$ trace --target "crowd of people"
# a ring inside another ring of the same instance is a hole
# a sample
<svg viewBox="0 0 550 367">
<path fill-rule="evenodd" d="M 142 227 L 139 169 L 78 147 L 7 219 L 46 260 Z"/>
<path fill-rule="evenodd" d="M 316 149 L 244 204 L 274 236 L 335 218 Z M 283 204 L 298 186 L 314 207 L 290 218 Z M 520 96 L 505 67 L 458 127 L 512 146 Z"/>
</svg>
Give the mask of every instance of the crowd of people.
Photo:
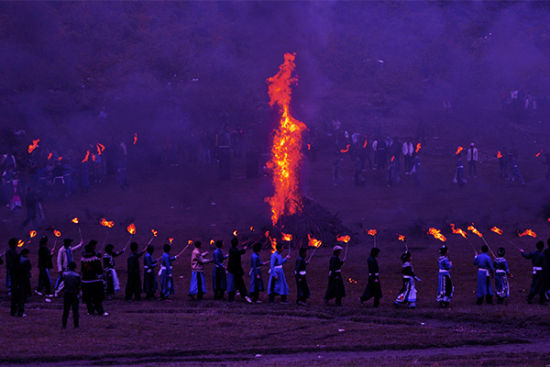
<svg viewBox="0 0 550 367">
<path fill-rule="evenodd" d="M 187 246 L 194 246 L 190 258 L 191 272 L 188 297 L 197 301 L 202 300 L 207 292 L 207 285 L 205 279 L 206 265 L 212 264 L 212 288 L 214 300 L 234 301 L 237 294 L 245 303 L 262 303 L 261 293 L 267 291 L 269 303 L 275 303 L 277 296 L 283 304 L 288 303 L 289 285 L 286 279 L 284 267 L 291 258 L 290 251 L 284 256 L 282 244 L 277 242 L 266 264 L 262 259 L 262 248 L 269 247 L 268 240 L 251 241 L 240 244 L 238 237 L 234 236 L 231 241 L 231 247 L 227 253 L 223 250 L 223 240 L 213 242 L 216 248 L 211 257 L 203 249 L 200 240 L 190 243 L 176 255 L 171 254 L 172 246 L 165 243 L 161 257 L 154 258 L 155 247 L 150 244 L 141 249 L 136 242 L 129 243 L 130 254 L 127 258 L 127 279 L 124 294 L 126 300 L 140 301 L 144 293 L 147 300 L 168 300 L 174 296 L 175 290 L 172 264 L 181 257 Z M 41 237 L 38 252 L 39 279 L 34 293 L 45 298 L 46 302 L 63 294 L 63 304 L 62 327 L 66 327 L 70 309 L 73 313 L 74 326 L 78 328 L 80 293 L 89 315 L 109 315 L 102 306 L 105 299 L 112 299 L 121 288 L 114 259 L 126 252 L 126 247 L 117 252 L 112 244 L 105 245 L 103 256 L 97 249 L 97 241 L 93 240 L 84 245 L 82 240 L 74 246 L 72 239 L 63 239 L 63 245 L 57 251 L 57 280 L 52 282 L 51 273 L 55 249 L 48 246 L 48 237 Z M 511 295 L 507 277 L 511 275 L 504 248 L 499 248 L 496 254 L 485 244 L 476 255 L 473 264 L 477 269 L 476 304 L 481 305 L 484 301 L 492 305 L 494 294 L 498 304 L 506 303 Z M 11 316 L 25 317 L 25 301 L 32 295 L 31 280 L 31 266 L 28 247 L 18 252 L 19 239 L 13 238 L 8 242 L 9 248 L 5 251 L 7 288 L 11 298 Z M 521 248 L 521 255 L 532 262 L 532 284 L 526 300 L 529 304 L 537 297 L 540 304 L 546 304 L 550 297 L 550 239 L 547 250 L 542 241 L 537 242 L 535 251 L 527 253 Z M 341 245 L 335 245 L 328 264 L 328 284 L 324 299 L 326 304 L 333 300 L 337 306 L 341 306 L 346 293 L 342 271 L 348 254 Z M 396 307 L 416 308 L 417 299 L 416 282 L 422 281 L 414 271 L 412 253 L 407 249 L 401 256 L 402 287 L 393 303 Z M 447 246 L 443 245 L 439 250 L 438 267 L 438 282 L 436 300 L 441 308 L 448 308 L 453 297 L 454 287 L 451 274 L 453 269 Z M 372 247 L 367 262 L 367 285 L 360 299 L 361 304 L 373 298 L 373 307 L 379 307 L 382 294 L 377 257 L 381 254 L 379 247 Z M 294 269 L 297 305 L 306 305 L 310 294 L 307 271 L 313 253 L 308 257 L 308 248 L 303 247 L 299 249 Z M 252 248 L 249 271 L 245 273 L 242 258 Z M 79 274 L 75 253 L 81 246 L 85 246 L 81 256 Z M 249 275 L 248 288 L 245 280 L 245 274 Z M 267 287 L 264 281 L 264 273 L 267 277 Z M 494 288 L 491 281 L 494 277 Z"/>
</svg>

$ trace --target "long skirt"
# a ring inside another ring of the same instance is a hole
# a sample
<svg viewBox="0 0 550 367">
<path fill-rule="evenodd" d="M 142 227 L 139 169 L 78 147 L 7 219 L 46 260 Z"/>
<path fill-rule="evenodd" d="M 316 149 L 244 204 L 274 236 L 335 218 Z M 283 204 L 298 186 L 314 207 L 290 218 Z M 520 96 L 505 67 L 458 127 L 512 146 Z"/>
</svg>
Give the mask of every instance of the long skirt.
<svg viewBox="0 0 550 367">
<path fill-rule="evenodd" d="M 366 301 L 372 298 L 378 299 L 382 298 L 382 294 L 381 285 L 378 276 L 369 276 L 368 282 L 366 287 L 361 297 L 361 301 Z"/>
<path fill-rule="evenodd" d="M 502 298 L 509 298 L 510 295 L 509 290 L 510 292 L 507 276 L 504 272 L 504 274 L 497 273 L 495 276 L 495 292 L 497 297 Z"/>
<path fill-rule="evenodd" d="M 206 292 L 205 280 L 203 272 L 200 272 L 192 271 L 190 286 L 189 295 L 196 295 L 200 293 L 205 294 Z"/>
<path fill-rule="evenodd" d="M 308 285 L 307 280 L 305 275 L 298 275 L 300 274 L 296 275 L 297 295 L 297 300 L 300 301 L 306 301 L 310 296 L 310 291 Z"/>
<path fill-rule="evenodd" d="M 284 273 L 283 269 L 275 269 L 270 275 L 268 283 L 268 294 L 288 295 L 289 289 Z"/>
<path fill-rule="evenodd" d="M 225 291 L 227 288 L 227 279 L 226 272 L 224 268 L 216 265 L 212 271 L 212 276 L 213 290 L 215 291 Z M 222 293 L 223 296 L 223 292 Z"/>
<path fill-rule="evenodd" d="M 417 296 L 417 292 L 415 286 L 415 281 L 412 277 L 408 278 L 403 278 L 403 284 L 401 289 L 394 303 L 397 305 L 404 305 L 415 306 Z"/>
<path fill-rule="evenodd" d="M 450 275 L 447 273 L 439 273 L 438 280 L 438 287 L 436 301 L 439 302 L 450 302 L 453 296 L 454 288 Z"/>
<path fill-rule="evenodd" d="M 158 287 L 156 276 L 156 275 L 153 269 L 147 269 L 144 274 L 144 284 L 143 288 L 144 292 L 150 295 L 154 294 L 156 291 Z"/>
<path fill-rule="evenodd" d="M 335 298 L 340 298 L 345 297 L 346 294 L 344 284 L 341 274 L 342 273 L 337 272 L 330 274 L 328 281 L 328 285 L 327 290 L 325 295 L 325 299 L 328 300 Z"/>
</svg>

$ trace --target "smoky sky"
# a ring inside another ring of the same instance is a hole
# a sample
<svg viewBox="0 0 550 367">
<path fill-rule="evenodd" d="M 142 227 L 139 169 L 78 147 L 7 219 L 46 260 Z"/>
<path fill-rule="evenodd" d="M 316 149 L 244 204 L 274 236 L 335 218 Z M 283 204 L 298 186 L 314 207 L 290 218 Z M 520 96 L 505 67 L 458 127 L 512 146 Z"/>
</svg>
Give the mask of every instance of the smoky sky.
<svg viewBox="0 0 550 367">
<path fill-rule="evenodd" d="M 285 52 L 295 52 L 299 79 L 293 103 L 294 114 L 314 127 L 322 127 L 335 117 L 360 130 L 378 118 L 407 116 L 412 120 L 421 119 L 445 97 L 469 113 L 498 104 L 502 93 L 514 88 L 522 88 L 541 97 L 549 94 L 550 7 L 546 3 L 480 2 L 223 2 L 13 2 L 0 4 L 0 122 L 2 127 L 26 129 L 30 135 L 46 137 L 61 144 L 70 141 L 81 144 L 94 139 L 115 139 L 139 131 L 151 139 L 194 131 L 215 130 L 226 124 L 264 133 L 272 128 L 273 123 L 267 96 L 265 79 L 276 72 Z M 455 123 L 465 124 L 466 117 Z"/>
</svg>

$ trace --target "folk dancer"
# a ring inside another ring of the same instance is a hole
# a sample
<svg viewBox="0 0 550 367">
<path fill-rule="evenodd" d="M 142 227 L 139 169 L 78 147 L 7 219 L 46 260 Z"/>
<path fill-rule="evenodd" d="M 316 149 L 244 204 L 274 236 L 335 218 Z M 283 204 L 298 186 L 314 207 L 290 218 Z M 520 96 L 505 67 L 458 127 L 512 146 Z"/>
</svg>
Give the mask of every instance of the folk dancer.
<svg viewBox="0 0 550 367">
<path fill-rule="evenodd" d="M 497 251 L 497 256 L 494 260 L 493 263 L 495 271 L 495 291 L 498 304 L 502 304 L 509 299 L 510 293 L 509 288 L 508 277 L 511 273 L 510 272 L 507 261 L 504 257 L 505 253 L 505 249 L 501 246 Z"/>
<path fill-rule="evenodd" d="M 343 279 L 341 273 L 341 269 L 344 262 L 339 258 L 340 254 L 343 249 L 341 246 L 337 245 L 333 247 L 333 254 L 329 262 L 329 270 L 328 285 L 326 293 L 324 299 L 326 305 L 331 299 L 335 299 L 335 303 L 338 307 L 342 305 L 342 298 L 345 297 L 345 291 Z"/>
<path fill-rule="evenodd" d="M 299 249 L 299 255 L 296 261 L 295 270 L 295 274 L 297 289 L 297 298 L 296 303 L 299 305 L 306 305 L 307 300 L 310 296 L 310 292 L 307 281 L 306 275 L 307 259 L 306 261 L 307 248 L 303 247 Z"/>
<path fill-rule="evenodd" d="M 367 301 L 372 297 L 374 301 L 373 306 L 378 308 L 380 300 L 382 296 L 381 286 L 379 276 L 379 268 L 378 263 L 376 259 L 380 252 L 380 249 L 374 246 L 371 250 L 369 258 L 367 259 L 368 271 L 368 280 L 367 285 L 360 299 L 361 304 Z"/>
<path fill-rule="evenodd" d="M 436 301 L 439 303 L 440 308 L 448 308 L 453 295 L 454 287 L 451 279 L 450 272 L 452 267 L 452 263 L 449 259 L 447 255 L 448 249 L 446 245 L 443 245 L 440 249 L 440 256 L 438 260 L 439 271 L 438 280 L 438 288 Z"/>
<path fill-rule="evenodd" d="M 101 261 L 96 252 L 96 247 L 97 241 L 93 240 L 86 245 L 81 259 L 82 283 L 82 290 L 83 300 L 86 305 L 89 316 L 96 313 L 99 315 L 108 316 L 109 314 L 104 311 L 103 304 L 104 295 L 103 272 Z"/>
<path fill-rule="evenodd" d="M 261 261 L 260 257 L 260 253 L 262 245 L 259 241 L 253 245 L 253 252 L 250 259 L 251 263 L 250 276 L 251 277 L 250 284 L 250 293 L 252 302 L 257 303 L 262 303 L 259 299 L 259 293 L 264 291 L 264 285 L 262 273 L 261 269 L 265 264 Z"/>
<path fill-rule="evenodd" d="M 223 240 L 218 240 L 215 244 L 216 248 L 213 253 L 213 259 L 214 267 L 212 271 L 212 277 L 214 297 L 215 300 L 223 299 L 225 292 L 227 288 L 227 284 L 226 269 L 223 263 L 227 257 L 223 252 Z"/>
<path fill-rule="evenodd" d="M 289 289 L 285 276 L 283 269 L 283 266 L 290 257 L 289 255 L 283 258 L 281 254 L 282 246 L 279 242 L 276 246 L 276 251 L 272 253 L 270 260 L 270 275 L 268 283 L 268 288 L 269 302 L 272 303 L 275 301 L 275 296 L 278 295 L 281 297 L 281 303 L 286 305 Z"/>
<path fill-rule="evenodd" d="M 119 256 L 125 252 L 123 251 L 114 251 L 114 246 L 111 244 L 107 244 L 105 247 L 105 252 L 103 256 L 103 263 L 105 282 L 105 292 L 107 299 L 113 299 L 114 293 L 120 291 L 120 284 L 119 279 L 117 273 L 115 269 L 115 265 L 114 258 Z"/>
<path fill-rule="evenodd" d="M 42 297 L 44 291 L 47 296 L 52 296 L 52 283 L 50 275 L 50 271 L 53 267 L 52 257 L 55 250 L 48 248 L 48 237 L 45 236 L 40 239 L 40 243 L 38 253 L 38 263 L 39 273 L 38 286 L 35 292 Z"/>
<path fill-rule="evenodd" d="M 401 269 L 403 280 L 403 284 L 401 289 L 394 303 L 396 307 L 402 306 L 406 306 L 409 308 L 416 308 L 417 294 L 416 286 L 415 285 L 415 281 L 420 281 L 422 280 L 415 275 L 414 270 L 412 263 L 412 258 L 411 253 L 407 251 L 401 255 L 402 265 Z"/>
<path fill-rule="evenodd" d="M 135 242 L 131 242 L 130 245 L 131 254 L 129 256 L 127 260 L 128 272 L 128 276 L 125 291 L 125 300 L 131 300 L 132 298 L 137 301 L 141 300 L 141 294 L 142 290 L 141 283 L 141 276 L 139 260 L 142 255 L 146 252 L 144 251 L 138 251 L 138 244 Z"/>
<path fill-rule="evenodd" d="M 477 305 L 482 305 L 484 297 L 487 304 L 492 304 L 493 291 L 491 283 L 490 278 L 494 273 L 493 265 L 490 257 L 488 254 L 488 246 L 484 244 L 481 248 L 481 254 L 476 254 L 473 264 L 478 267 L 477 280 L 477 287 L 476 291 Z"/>
<path fill-rule="evenodd" d="M 63 291 L 63 282 L 61 278 L 62 273 L 68 269 L 68 265 L 73 259 L 73 251 L 79 248 L 83 245 L 82 238 L 79 244 L 75 246 L 71 246 L 73 240 L 68 238 L 63 240 L 63 246 L 58 250 L 57 259 L 58 276 L 55 287 L 55 296 L 57 297 L 62 289 Z"/>
<path fill-rule="evenodd" d="M 195 241 L 194 246 L 195 247 L 191 255 L 191 268 L 192 272 L 190 284 L 189 296 L 194 300 L 196 295 L 197 300 L 201 300 L 206 292 L 206 287 L 204 275 L 204 265 L 212 261 L 208 259 L 204 256 L 207 256 L 208 252 L 201 252 L 201 241 Z"/>
<path fill-rule="evenodd" d="M 154 250 L 154 245 L 148 245 L 146 252 L 144 256 L 144 291 L 146 295 L 146 299 L 154 299 L 158 286 L 157 282 L 157 278 L 155 268 L 157 264 L 157 260 L 152 257 Z"/>
<path fill-rule="evenodd" d="M 76 271 L 76 262 L 70 262 L 68 266 L 68 270 L 62 273 L 62 277 L 64 284 L 64 303 L 62 319 L 62 326 L 64 330 L 66 328 L 70 310 L 72 309 L 73 315 L 73 324 L 74 328 L 79 328 L 79 296 L 81 285 L 81 277 Z"/>
<path fill-rule="evenodd" d="M 158 274 L 160 279 L 160 289 L 161 287 L 160 296 L 161 300 L 167 299 L 170 295 L 175 295 L 174 286 L 173 275 L 172 262 L 176 260 L 177 256 L 172 257 L 170 254 L 171 247 L 169 244 L 165 244 L 163 248 L 164 252 L 161 258 L 161 266 Z"/>
<path fill-rule="evenodd" d="M 228 269 L 227 283 L 228 299 L 231 303 L 234 299 L 236 292 L 239 291 L 241 298 L 248 303 L 252 302 L 248 296 L 245 284 L 243 278 L 244 272 L 242 265 L 241 256 L 246 253 L 246 245 L 242 249 L 238 249 L 238 237 L 233 237 L 231 241 L 231 248 L 229 251 L 227 271 Z"/>
<path fill-rule="evenodd" d="M 544 244 L 541 240 L 536 243 L 536 251 L 531 252 L 527 255 L 523 249 L 520 250 L 522 256 L 527 259 L 531 259 L 532 263 L 532 271 L 533 275 L 531 284 L 530 291 L 527 297 L 527 302 L 530 304 L 535 296 L 538 295 L 539 297 L 539 303 L 543 305 L 546 304 L 546 299 L 544 289 L 544 284 L 543 269 L 545 266 L 545 257 L 543 252 Z"/>
</svg>

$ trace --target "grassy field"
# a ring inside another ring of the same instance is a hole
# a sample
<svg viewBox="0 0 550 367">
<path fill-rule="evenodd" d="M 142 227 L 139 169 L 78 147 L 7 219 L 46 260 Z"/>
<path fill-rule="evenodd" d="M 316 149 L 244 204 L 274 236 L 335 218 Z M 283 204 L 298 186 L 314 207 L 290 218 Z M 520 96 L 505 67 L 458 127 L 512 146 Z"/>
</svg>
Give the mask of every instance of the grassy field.
<svg viewBox="0 0 550 367">
<path fill-rule="evenodd" d="M 379 173 L 372 172 L 366 187 L 354 187 L 350 179 L 351 163 L 345 162 L 345 180 L 337 186 L 332 185 L 328 159 L 305 163 L 305 193 L 340 216 L 351 229 L 355 242 L 350 246 L 349 258 L 343 269 L 347 294 L 343 307 L 324 306 L 322 300 L 326 287 L 331 243 L 317 252 L 308 268 L 308 277 L 312 294 L 309 307 L 295 307 L 295 283 L 292 275 L 295 252 L 285 271 L 291 290 L 289 305 L 273 304 L 246 305 L 239 301 L 232 303 L 211 300 L 210 266 L 206 273 L 208 294 L 202 303 L 187 298 L 190 274 L 189 251 L 175 263 L 176 296 L 170 301 L 124 302 L 120 294 L 104 304 L 109 317 L 90 317 L 82 310 L 80 330 L 61 330 L 61 299 L 48 303 L 34 295 L 27 305 L 27 317 L 23 319 L 8 317 L 9 300 L 2 287 L 0 320 L 3 326 L 0 353 L 1 364 L 90 365 L 222 365 L 231 366 L 250 365 L 291 366 L 301 363 L 314 366 L 340 365 L 345 366 L 437 365 L 456 366 L 546 365 L 550 362 L 550 318 L 547 307 L 526 304 L 525 297 L 530 281 L 530 263 L 520 257 L 517 247 L 534 248 L 534 239 L 515 237 L 514 231 L 528 225 L 544 238 L 548 233 L 548 225 L 540 212 L 543 192 L 534 177 L 538 167 L 526 167 L 529 185 L 523 188 L 509 187 L 495 181 L 496 161 L 483 163 L 481 176 L 462 190 L 452 185 L 453 161 L 445 155 L 427 152 L 424 156 L 425 182 L 420 188 L 406 182 L 394 188 L 386 188 Z M 161 238 L 175 237 L 175 253 L 190 239 L 224 238 L 228 242 L 235 227 L 245 233 L 250 224 L 258 228 L 268 223 L 268 209 L 262 199 L 271 192 L 269 178 L 246 180 L 239 174 L 241 167 L 237 167 L 234 181 L 219 183 L 211 170 L 197 168 L 189 175 L 190 170 L 177 167 L 153 173 L 146 179 L 134 179 L 130 191 L 120 192 L 113 181 L 70 199 L 46 202 L 48 224 L 60 229 L 64 235 L 77 237 L 77 228 L 69 219 L 79 215 L 85 239 L 106 239 L 121 248 L 128 239 L 124 223 L 135 221 L 138 231 L 136 239 L 142 243 L 148 241 L 153 227 L 159 231 L 156 255 L 160 255 Z M 466 240 L 446 232 L 448 223 L 454 221 L 460 225 L 474 220 L 493 248 L 504 245 L 514 277 L 510 279 L 512 296 L 508 305 L 476 307 L 474 294 L 476 271 L 472 264 L 474 248 L 481 247 L 481 240 L 473 237 Z M 442 244 L 417 229 L 426 223 L 444 229 L 454 269 L 455 295 L 451 309 L 439 310 L 435 302 L 438 248 Z M 398 232 L 406 235 L 417 274 L 423 281 L 419 285 L 417 310 L 395 310 L 392 304 L 401 284 L 399 256 L 404 247 L 395 237 Z M 382 251 L 379 259 L 384 297 L 380 309 L 359 305 L 358 299 L 366 284 L 366 261 L 373 239 L 365 235 L 361 226 L 379 230 L 378 244 Z M 20 228 L 23 213 L 13 215 L 2 208 L 0 228 L 7 237 L 24 233 Z M 117 224 L 108 234 L 95 221 L 100 215 L 115 220 Z M 124 286 L 126 261 L 125 256 L 117 259 L 119 274 Z M 488 231 L 489 225 L 500 225 L 506 232 L 502 238 Z M 36 242 L 29 245 L 34 265 L 36 261 Z M 250 252 L 242 258 L 247 273 Z M 270 253 L 264 251 L 261 258 L 266 262 Z M 35 270 L 32 282 L 34 287 L 38 277 Z"/>
</svg>

